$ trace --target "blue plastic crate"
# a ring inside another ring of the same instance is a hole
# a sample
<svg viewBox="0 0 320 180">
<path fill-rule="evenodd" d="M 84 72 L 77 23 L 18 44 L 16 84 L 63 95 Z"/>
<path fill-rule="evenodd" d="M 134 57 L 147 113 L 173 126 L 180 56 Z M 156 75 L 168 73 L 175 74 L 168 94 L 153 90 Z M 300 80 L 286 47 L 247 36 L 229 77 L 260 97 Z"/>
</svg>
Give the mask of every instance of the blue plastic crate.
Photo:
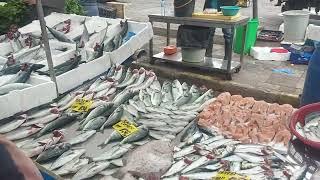
<svg viewBox="0 0 320 180">
<path fill-rule="evenodd" d="M 307 65 L 309 62 L 313 53 L 307 52 L 299 53 L 291 52 L 290 58 L 289 62 L 290 60 L 291 64 L 303 64 Z"/>
</svg>

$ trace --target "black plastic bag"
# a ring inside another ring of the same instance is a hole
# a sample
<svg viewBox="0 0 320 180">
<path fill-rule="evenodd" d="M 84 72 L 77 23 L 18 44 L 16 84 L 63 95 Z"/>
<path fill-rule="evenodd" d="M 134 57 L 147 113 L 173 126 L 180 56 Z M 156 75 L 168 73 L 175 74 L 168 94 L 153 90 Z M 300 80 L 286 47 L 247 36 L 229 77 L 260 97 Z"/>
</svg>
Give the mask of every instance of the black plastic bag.
<svg viewBox="0 0 320 180">
<path fill-rule="evenodd" d="M 193 48 L 199 48 L 204 49 L 208 47 L 210 30 L 209 28 L 203 27 L 194 26 L 180 25 L 178 29 L 177 36 L 177 45 L 178 47 Z"/>
</svg>

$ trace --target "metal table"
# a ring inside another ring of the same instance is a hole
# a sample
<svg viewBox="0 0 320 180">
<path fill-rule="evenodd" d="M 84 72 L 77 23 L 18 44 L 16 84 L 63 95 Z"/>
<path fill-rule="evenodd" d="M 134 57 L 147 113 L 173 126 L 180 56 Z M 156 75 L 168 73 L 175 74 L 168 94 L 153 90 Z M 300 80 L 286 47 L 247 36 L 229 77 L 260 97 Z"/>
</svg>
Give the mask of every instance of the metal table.
<svg viewBox="0 0 320 180">
<path fill-rule="evenodd" d="M 231 28 L 233 35 L 236 27 L 244 26 L 243 36 L 242 34 L 243 39 L 242 50 L 240 58 L 240 62 L 232 61 L 233 45 L 233 37 L 231 40 L 230 53 L 227 57 L 231 58 L 227 60 L 224 60 L 213 58 L 206 57 L 204 61 L 200 63 L 187 63 L 182 61 L 181 53 L 179 51 L 177 54 L 169 56 L 164 55 L 164 53 L 160 53 L 155 55 L 153 53 L 153 39 L 151 39 L 149 45 L 150 63 L 154 64 L 156 60 L 162 60 L 171 63 L 178 64 L 179 66 L 192 67 L 203 69 L 215 72 L 220 72 L 226 75 L 226 80 L 232 80 L 232 74 L 240 71 L 243 60 L 244 54 L 244 50 L 246 35 L 247 24 L 249 20 L 249 17 L 242 16 L 237 19 L 231 20 L 222 20 L 204 19 L 189 17 L 179 17 L 169 16 L 153 15 L 149 15 L 149 20 L 152 26 L 154 22 L 162 22 L 167 24 L 167 45 L 170 45 L 170 24 L 174 24 L 189 25 L 205 27 L 226 28 Z"/>
</svg>

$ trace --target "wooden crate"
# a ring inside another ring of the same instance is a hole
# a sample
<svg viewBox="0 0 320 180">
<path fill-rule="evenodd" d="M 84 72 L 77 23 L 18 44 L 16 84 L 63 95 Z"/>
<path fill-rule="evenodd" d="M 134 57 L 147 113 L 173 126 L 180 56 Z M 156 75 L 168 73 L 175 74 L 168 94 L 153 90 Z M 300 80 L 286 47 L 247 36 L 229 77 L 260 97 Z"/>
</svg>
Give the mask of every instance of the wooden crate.
<svg viewBox="0 0 320 180">
<path fill-rule="evenodd" d="M 117 10 L 116 13 L 117 18 L 122 18 L 123 20 L 126 16 L 125 15 L 126 6 L 128 5 L 128 3 L 112 2 L 106 2 L 106 5 L 114 8 Z"/>
</svg>

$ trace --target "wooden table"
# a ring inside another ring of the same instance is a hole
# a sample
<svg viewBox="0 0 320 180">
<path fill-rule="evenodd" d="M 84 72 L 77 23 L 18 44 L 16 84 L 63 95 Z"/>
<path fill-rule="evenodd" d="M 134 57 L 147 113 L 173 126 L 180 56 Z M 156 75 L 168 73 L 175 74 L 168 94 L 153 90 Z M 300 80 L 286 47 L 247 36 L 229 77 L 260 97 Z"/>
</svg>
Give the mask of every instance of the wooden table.
<svg viewBox="0 0 320 180">
<path fill-rule="evenodd" d="M 243 39 L 242 50 L 240 58 L 240 62 L 232 61 L 233 45 L 233 38 L 231 38 L 231 45 L 229 51 L 230 54 L 226 55 L 231 59 L 224 60 L 213 58 L 206 57 L 203 62 L 199 63 L 189 63 L 182 61 L 181 53 L 179 51 L 177 54 L 169 56 L 164 55 L 164 53 L 160 53 L 155 55 L 153 53 L 153 39 L 151 39 L 149 44 L 150 48 L 150 63 L 154 64 L 156 60 L 161 60 L 178 65 L 179 66 L 192 67 L 206 70 L 216 72 L 220 72 L 226 75 L 226 79 L 232 80 L 232 74 L 240 71 L 243 60 L 244 54 L 244 47 L 245 45 L 247 24 L 249 20 L 249 17 L 242 16 L 237 19 L 231 20 L 221 20 L 207 19 L 188 17 L 160 16 L 162 15 L 149 15 L 149 20 L 152 25 L 155 22 L 161 22 L 167 24 L 167 45 L 170 45 L 170 24 L 176 24 L 198 26 L 204 27 L 223 28 L 227 28 L 231 29 L 233 35 L 236 28 L 242 26 L 244 27 L 243 36 L 242 34 Z"/>
</svg>

